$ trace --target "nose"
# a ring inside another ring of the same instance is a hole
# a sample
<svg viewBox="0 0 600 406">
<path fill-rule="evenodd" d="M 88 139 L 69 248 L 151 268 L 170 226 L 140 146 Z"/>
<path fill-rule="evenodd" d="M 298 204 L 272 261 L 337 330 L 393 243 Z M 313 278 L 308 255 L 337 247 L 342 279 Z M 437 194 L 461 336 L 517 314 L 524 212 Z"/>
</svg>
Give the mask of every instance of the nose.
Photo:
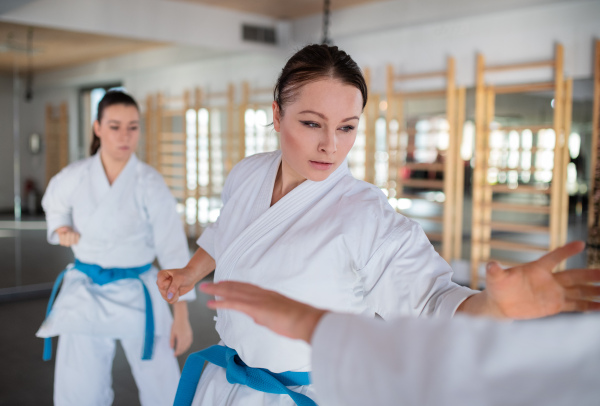
<svg viewBox="0 0 600 406">
<path fill-rule="evenodd" d="M 335 130 L 328 130 L 324 131 L 319 143 L 319 151 L 324 152 L 329 155 L 335 153 L 337 150 L 337 146 Z"/>
</svg>

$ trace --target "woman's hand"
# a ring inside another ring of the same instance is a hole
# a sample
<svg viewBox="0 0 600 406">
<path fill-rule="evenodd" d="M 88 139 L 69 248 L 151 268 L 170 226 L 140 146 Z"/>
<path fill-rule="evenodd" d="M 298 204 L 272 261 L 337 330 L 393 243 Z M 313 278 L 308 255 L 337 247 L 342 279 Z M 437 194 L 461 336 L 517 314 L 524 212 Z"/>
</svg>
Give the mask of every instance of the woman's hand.
<svg viewBox="0 0 600 406">
<path fill-rule="evenodd" d="M 74 231 L 71 227 L 65 226 L 56 229 L 55 231 L 59 238 L 59 243 L 61 246 L 70 247 L 74 245 L 78 244 L 80 238 L 80 234 Z"/>
<path fill-rule="evenodd" d="M 556 249 L 536 261 L 507 269 L 502 269 L 496 262 L 490 262 L 487 267 L 486 288 L 485 292 L 469 297 L 457 310 L 473 314 L 488 315 L 504 318 L 525 319 L 544 317 L 567 311 L 583 311 L 600 310 L 600 287 L 592 284 L 600 282 L 600 269 L 576 269 L 553 273 L 553 269 L 561 262 L 570 257 L 579 253 L 585 248 L 585 244 L 579 240 Z"/>
<path fill-rule="evenodd" d="M 262 289 L 254 285 L 240 282 L 227 281 L 215 284 L 211 283 L 203 283 L 199 286 L 201 291 L 219 297 L 218 300 L 207 302 L 208 307 L 215 309 L 219 308 L 236 310 L 244 313 L 251 317 L 257 324 L 264 326 L 276 333 L 292 339 L 301 339 L 309 343 L 318 323 L 326 311 L 298 302 L 272 291 Z"/>
<path fill-rule="evenodd" d="M 179 356 L 188 350 L 193 340 L 193 334 L 188 315 L 187 302 L 183 301 L 175 304 L 173 307 L 174 318 L 171 330 L 170 339 L 170 346 L 174 351 L 175 356 Z"/>
<path fill-rule="evenodd" d="M 173 304 L 177 303 L 179 297 L 192 290 L 197 282 L 193 270 L 186 267 L 181 269 L 168 269 L 159 271 L 157 278 L 157 284 L 162 297 L 169 303 Z"/>
</svg>

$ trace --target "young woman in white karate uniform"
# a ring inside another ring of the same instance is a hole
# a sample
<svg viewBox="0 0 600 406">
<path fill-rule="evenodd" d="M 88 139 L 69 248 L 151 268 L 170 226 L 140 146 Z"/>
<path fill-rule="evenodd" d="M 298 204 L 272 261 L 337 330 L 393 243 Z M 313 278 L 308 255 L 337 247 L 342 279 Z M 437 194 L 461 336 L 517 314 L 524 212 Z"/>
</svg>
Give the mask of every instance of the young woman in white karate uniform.
<svg viewBox="0 0 600 406">
<path fill-rule="evenodd" d="M 199 248 L 185 268 L 160 271 L 158 285 L 164 298 L 172 303 L 216 267 L 215 282 L 233 280 L 255 284 L 323 309 L 388 318 L 401 315 L 419 317 L 451 317 L 457 312 L 514 318 L 533 318 L 577 308 L 583 303 L 578 296 L 564 300 L 566 289 L 549 275 L 538 277 L 528 273 L 512 274 L 482 293 L 452 283 L 452 269 L 435 251 L 418 224 L 395 212 L 377 187 L 352 177 L 345 158 L 355 142 L 359 119 L 367 100 L 367 88 L 360 69 L 344 51 L 324 45 L 310 45 L 297 52 L 285 65 L 275 86 L 273 107 L 274 127 L 280 135 L 281 150 L 252 156 L 241 161 L 230 173 L 223 191 L 223 207 L 218 221 L 206 229 L 198 241 Z M 257 324 L 245 314 L 218 309 L 216 327 L 221 339 L 221 347 L 207 349 L 188 358 L 179 386 L 176 405 L 314 405 L 314 388 L 309 382 L 308 373 L 311 369 L 311 350 L 305 342 L 282 337 Z M 203 359 L 210 362 L 197 385 Z"/>
<path fill-rule="evenodd" d="M 91 157 L 71 164 L 51 179 L 42 202 L 46 215 L 49 243 L 72 247 L 76 260 L 59 277 L 49 305 L 49 314 L 36 335 L 46 338 L 44 359 L 51 358 L 50 337 L 59 336 L 55 370 L 54 401 L 55 405 L 111 405 L 113 401 L 111 369 L 117 340 L 121 342 L 137 385 L 141 404 L 163 406 L 172 404 L 180 374 L 176 356 L 186 351 L 193 342 L 186 301 L 196 297 L 192 291 L 173 305 L 173 318 L 156 285 L 157 269 L 151 264 L 156 257 L 163 268 L 182 267 L 189 261 L 188 245 L 181 221 L 176 211 L 175 201 L 159 173 L 136 158 L 135 152 L 139 137 L 139 109 L 133 98 L 123 92 L 109 91 L 99 103 Z M 62 279 L 62 285 L 56 300 L 51 304 Z"/>
</svg>

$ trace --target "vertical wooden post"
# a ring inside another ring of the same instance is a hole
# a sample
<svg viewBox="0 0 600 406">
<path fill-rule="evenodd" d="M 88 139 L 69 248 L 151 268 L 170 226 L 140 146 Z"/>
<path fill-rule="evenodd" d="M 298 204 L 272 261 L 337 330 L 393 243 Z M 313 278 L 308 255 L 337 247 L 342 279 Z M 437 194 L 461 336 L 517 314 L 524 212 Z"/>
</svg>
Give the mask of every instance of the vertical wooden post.
<svg viewBox="0 0 600 406">
<path fill-rule="evenodd" d="M 565 81 L 564 104 L 564 142 L 560 151 L 562 155 L 562 167 L 560 170 L 561 177 L 560 182 L 562 189 L 560 199 L 560 216 L 558 246 L 562 246 L 566 243 L 567 237 L 569 214 L 569 196 L 567 188 L 566 190 L 567 180 L 567 168 L 570 161 L 570 155 L 568 145 L 571 130 L 572 112 L 572 88 L 573 83 L 572 79 L 568 79 Z M 559 269 L 564 269 L 566 262 L 565 260 L 560 264 Z"/>
<path fill-rule="evenodd" d="M 240 160 L 244 158 L 246 154 L 246 148 L 245 144 L 246 138 L 246 131 L 245 114 L 248 107 L 250 96 L 250 90 L 248 82 L 244 81 L 242 84 L 242 90 L 241 99 L 239 107 L 239 152 Z"/>
<path fill-rule="evenodd" d="M 451 258 L 460 259 L 462 255 L 463 211 L 464 193 L 464 163 L 461 156 L 461 149 L 463 138 L 463 129 L 465 118 L 465 111 L 466 107 L 465 102 L 466 92 L 464 86 L 457 89 L 457 105 L 456 136 L 456 187 L 455 212 L 453 229 L 454 235 L 453 253 Z"/>
<path fill-rule="evenodd" d="M 490 257 L 491 224 L 492 212 L 491 206 L 492 202 L 493 194 L 491 186 L 487 179 L 489 168 L 488 161 L 490 157 L 490 140 L 492 124 L 495 117 L 495 92 L 493 86 L 488 86 L 486 94 L 486 112 L 484 134 L 484 147 L 483 174 L 483 202 L 481 210 L 482 227 L 481 232 L 482 237 L 481 254 L 481 261 L 488 261 Z"/>
<path fill-rule="evenodd" d="M 561 180 L 562 176 L 561 172 L 563 157 L 561 153 L 565 140 L 564 127 L 563 123 L 564 115 L 564 82 L 563 77 L 564 73 L 563 66 L 563 56 L 564 52 L 561 44 L 557 44 L 555 52 L 555 64 L 554 68 L 555 80 L 555 99 L 554 108 L 553 127 L 555 134 L 554 163 L 553 173 L 551 186 L 550 205 L 551 214 L 550 217 L 550 250 L 556 249 L 559 245 L 560 224 L 561 194 L 564 188 L 561 184 Z"/>
<path fill-rule="evenodd" d="M 59 112 L 59 156 L 60 158 L 59 163 L 60 167 L 59 170 L 67 166 L 69 162 L 69 143 L 68 120 L 68 115 L 67 102 L 60 103 Z"/>
<path fill-rule="evenodd" d="M 399 137 L 396 133 L 395 146 L 392 146 L 391 137 L 391 121 L 393 120 L 394 98 L 394 79 L 393 66 L 389 64 L 386 70 L 386 103 L 387 101 L 386 117 L 388 148 L 388 181 L 388 189 L 391 188 L 390 183 L 393 182 L 397 185 L 398 171 L 398 149 Z M 394 190 L 398 190 L 395 186 Z"/>
<path fill-rule="evenodd" d="M 443 218 L 442 257 L 449 263 L 451 260 L 453 248 L 453 233 L 452 227 L 454 219 L 454 207 L 456 190 L 455 186 L 456 148 L 456 130 L 455 126 L 456 116 L 455 64 L 454 59 L 450 56 L 447 61 L 446 84 L 446 116 L 449 127 L 448 131 L 449 135 L 449 141 L 444 162 L 444 191 L 445 199 L 443 211 Z"/>
<path fill-rule="evenodd" d="M 481 244 L 482 230 L 481 225 L 482 217 L 483 187 L 485 179 L 484 169 L 485 163 L 485 105 L 486 99 L 485 95 L 484 74 L 484 70 L 485 64 L 483 55 L 478 54 L 476 67 L 475 120 L 476 135 L 475 146 L 475 164 L 473 176 L 472 213 L 472 233 L 471 256 L 471 288 L 477 289 L 479 284 L 479 278 L 478 271 L 481 258 Z"/>
<path fill-rule="evenodd" d="M 234 147 L 234 102 L 234 89 L 233 84 L 229 83 L 227 91 L 227 127 L 226 131 L 227 147 L 227 156 L 225 162 L 225 175 L 227 176 L 230 172 L 232 168 L 237 162 L 237 157 L 234 157 L 235 148 Z"/>
</svg>

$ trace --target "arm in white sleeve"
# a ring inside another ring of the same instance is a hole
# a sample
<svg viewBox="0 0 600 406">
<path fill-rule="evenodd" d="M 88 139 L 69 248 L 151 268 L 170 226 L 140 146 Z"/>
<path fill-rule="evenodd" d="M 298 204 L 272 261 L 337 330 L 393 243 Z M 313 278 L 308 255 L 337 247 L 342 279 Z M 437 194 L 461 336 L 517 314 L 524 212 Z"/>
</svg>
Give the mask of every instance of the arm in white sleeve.
<svg viewBox="0 0 600 406">
<path fill-rule="evenodd" d="M 152 171 L 148 176 L 145 189 L 145 208 L 151 224 L 155 249 L 158 261 L 162 269 L 171 269 L 182 268 L 187 265 L 190 258 L 190 254 L 187 240 L 181 219 L 176 209 L 176 201 L 164 181 L 162 177 L 158 172 Z M 180 300 L 194 300 L 196 297 L 195 289 L 181 296 Z"/>
<path fill-rule="evenodd" d="M 587 406 L 598 405 L 600 397 L 600 315 L 564 315 L 548 319 L 513 322 L 500 322 L 489 319 L 460 316 L 453 319 L 403 318 L 389 322 L 352 315 L 328 314 L 322 318 L 312 338 L 312 378 L 320 406 L 396 405 L 411 406 L 458 405 L 467 406 L 494 405 Z"/>
<path fill-rule="evenodd" d="M 364 268 L 359 270 L 363 283 L 366 301 L 385 319 L 401 315 L 422 316 L 452 317 L 460 304 L 468 297 L 478 292 L 452 283 L 452 269 L 444 259 L 436 252 L 419 225 L 411 220 L 405 219 L 397 228 L 393 230 L 376 250 Z"/>
<path fill-rule="evenodd" d="M 49 243 L 55 245 L 59 244 L 59 238 L 55 231 L 59 228 L 65 226 L 74 228 L 72 216 L 72 206 L 71 197 L 77 187 L 80 178 L 71 166 L 65 168 L 52 178 L 49 183 L 42 199 L 42 206 L 45 212 L 47 227 L 47 239 Z"/>
</svg>

